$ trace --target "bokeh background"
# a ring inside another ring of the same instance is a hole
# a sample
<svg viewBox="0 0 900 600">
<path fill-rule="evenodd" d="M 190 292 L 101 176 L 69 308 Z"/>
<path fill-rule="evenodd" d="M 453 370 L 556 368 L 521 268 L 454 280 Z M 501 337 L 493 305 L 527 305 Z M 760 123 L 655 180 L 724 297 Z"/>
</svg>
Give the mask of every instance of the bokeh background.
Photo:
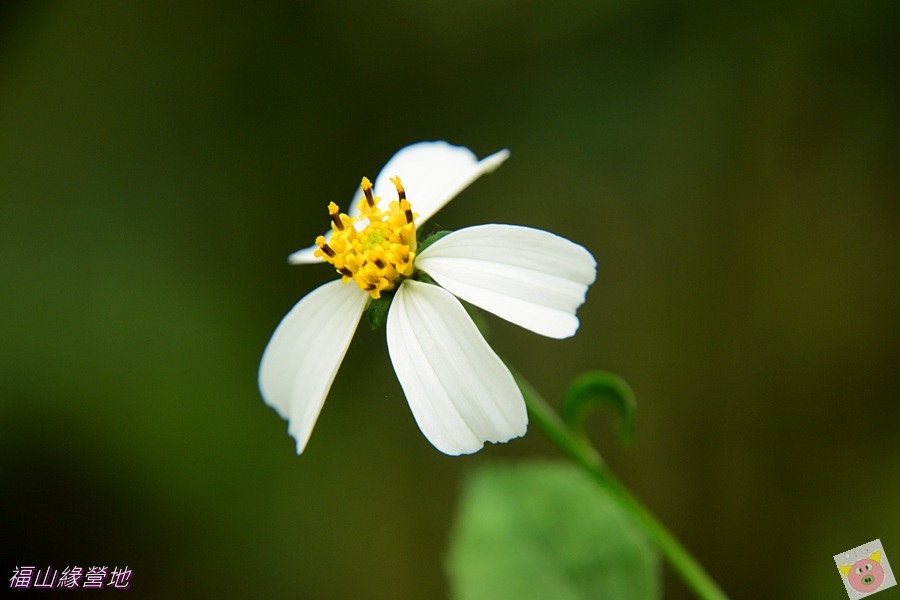
<svg viewBox="0 0 900 600">
<path fill-rule="evenodd" d="M 472 148 L 480 157 L 507 147 L 513 156 L 500 170 L 478 181 L 435 218 L 446 229 L 493 221 L 545 228 L 586 245 L 600 265 L 575 339 L 548 341 L 491 317 L 492 343 L 555 402 L 573 376 L 594 367 L 614 371 L 629 380 L 640 401 L 633 448 L 620 449 L 611 415 L 599 413 L 588 427 L 614 469 L 675 532 L 734 598 L 844 598 L 832 555 L 880 537 L 893 563 L 900 563 L 900 449 L 897 380 L 900 363 L 900 152 L 900 3 L 889 1 L 715 3 L 695 2 L 263 2 L 259 3 L 91 1 L 4 2 L 0 7 L 0 461 L 4 582 L 16 565 L 129 565 L 134 571 L 132 597 L 441 598 L 449 596 L 442 564 L 461 480 L 481 463 L 557 454 L 535 429 L 523 439 L 459 459 L 440 455 L 418 432 L 386 356 L 383 331 L 359 330 L 305 453 L 298 458 L 284 422 L 260 401 L 255 380 L 259 356 L 280 318 L 305 293 L 334 276 L 326 267 L 288 267 L 285 257 L 325 230 L 327 202 L 346 203 L 362 175 L 373 177 L 396 149 L 418 140 L 443 139 Z M 691 597 L 667 571 L 666 598 Z"/>
</svg>

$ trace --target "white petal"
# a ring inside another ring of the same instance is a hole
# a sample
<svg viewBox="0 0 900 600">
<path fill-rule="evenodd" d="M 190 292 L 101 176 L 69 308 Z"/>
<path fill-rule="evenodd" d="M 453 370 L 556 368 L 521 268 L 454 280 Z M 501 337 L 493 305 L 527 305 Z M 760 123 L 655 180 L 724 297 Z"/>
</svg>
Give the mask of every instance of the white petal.
<svg viewBox="0 0 900 600">
<path fill-rule="evenodd" d="M 337 280 L 319 287 L 299 301 L 278 325 L 262 356 L 259 372 L 259 385 L 264 401 L 289 421 L 288 431 L 297 440 L 297 454 L 302 453 L 354 333 L 369 296 L 352 283 L 346 285 Z"/>
<path fill-rule="evenodd" d="M 414 212 L 420 214 L 415 223 L 418 227 L 481 175 L 493 171 L 509 157 L 509 150 L 502 150 L 479 161 L 473 151 L 461 146 L 454 146 L 444 141 L 422 142 L 405 147 L 392 157 L 383 168 L 374 183 L 374 194 L 388 200 L 396 200 L 396 190 L 390 178 L 396 176 L 400 177 Z"/>
<path fill-rule="evenodd" d="M 392 302 L 387 321 L 387 340 L 390 357 L 413 414 L 423 434 L 440 451 L 452 455 L 472 453 L 482 448 L 484 441 L 501 442 L 524 435 L 528 420 L 524 400 L 508 369 L 491 349 L 457 299 L 437 286 L 407 279 L 401 286 Z"/>
<path fill-rule="evenodd" d="M 288 262 L 291 264 L 313 264 L 323 262 L 321 258 L 315 257 L 314 253 L 318 246 L 314 245 L 292 253 L 288 257 Z M 327 242 L 330 238 L 330 230 L 325 236 Z"/>
<path fill-rule="evenodd" d="M 396 190 L 390 178 L 396 176 L 400 177 L 413 210 L 418 216 L 415 222 L 417 228 L 477 178 L 495 169 L 509 157 L 509 150 L 502 150 L 479 161 L 473 151 L 461 146 L 455 146 L 443 141 L 414 143 L 398 151 L 383 168 L 375 180 L 373 193 L 387 201 L 395 200 L 397 196 Z M 293 264 L 306 264 L 320 262 L 312 253 L 317 249 L 314 245 L 289 255 L 288 261 Z M 341 206 L 342 211 L 356 217 L 360 212 L 356 206 L 363 193 L 358 189 L 349 207 Z M 330 237 L 330 230 L 325 234 L 326 242 Z"/>
<path fill-rule="evenodd" d="M 573 336 L 580 324 L 574 312 L 584 302 L 587 288 L 596 279 L 596 261 L 586 249 L 566 239 L 544 231 L 525 227 L 490 224 L 462 229 L 447 235 L 425 249 L 416 259 L 416 266 L 453 294 L 473 304 L 534 332 L 553 338 L 563 338 Z"/>
</svg>

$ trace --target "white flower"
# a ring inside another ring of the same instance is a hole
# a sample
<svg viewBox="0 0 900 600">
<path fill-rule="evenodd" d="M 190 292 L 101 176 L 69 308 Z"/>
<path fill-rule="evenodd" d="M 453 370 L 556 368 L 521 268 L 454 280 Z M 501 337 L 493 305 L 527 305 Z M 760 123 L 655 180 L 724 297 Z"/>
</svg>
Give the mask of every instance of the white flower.
<svg viewBox="0 0 900 600">
<path fill-rule="evenodd" d="M 325 261 L 333 264 L 343 278 L 320 286 L 298 302 L 277 327 L 263 355 L 258 376 L 263 400 L 289 422 L 288 432 L 296 439 L 298 455 L 303 451 L 363 312 L 373 299 L 393 290 L 386 328 L 389 355 L 415 419 L 426 438 L 442 452 L 453 455 L 472 453 L 482 448 L 485 441 L 504 442 L 525 434 L 528 419 L 523 397 L 508 369 L 486 342 L 455 296 L 532 331 L 553 338 L 572 337 L 580 324 L 575 314 L 596 274 L 596 262 L 585 248 L 548 232 L 525 227 L 492 224 L 471 227 L 447 234 L 417 254 L 416 228 L 478 177 L 497 168 L 510 155 L 505 149 L 479 161 L 469 149 L 440 142 L 424 142 L 403 148 L 390 160 L 372 184 L 365 178 L 347 215 L 331 203 L 332 228 L 312 246 L 288 257 L 295 264 Z M 384 211 L 378 202 L 389 194 L 400 196 Z"/>
</svg>

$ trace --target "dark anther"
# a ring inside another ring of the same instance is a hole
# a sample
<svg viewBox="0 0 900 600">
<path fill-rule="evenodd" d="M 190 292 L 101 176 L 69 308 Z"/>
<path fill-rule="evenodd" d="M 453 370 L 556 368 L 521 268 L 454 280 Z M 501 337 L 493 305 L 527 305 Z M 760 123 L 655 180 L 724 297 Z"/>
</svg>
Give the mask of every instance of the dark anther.
<svg viewBox="0 0 900 600">
<path fill-rule="evenodd" d="M 374 198 L 371 185 L 370 187 L 364 187 L 363 189 L 367 202 L 370 207 L 374 207 Z"/>
<path fill-rule="evenodd" d="M 340 219 L 339 214 L 335 213 L 331 213 L 330 215 L 331 219 L 337 228 L 339 230 L 343 230 L 344 228 L 343 224 Z"/>
<path fill-rule="evenodd" d="M 328 244 L 323 242 L 321 246 L 320 247 L 323 252 L 328 256 L 333 258 L 336 254 L 333 249 L 332 250 Z"/>
<path fill-rule="evenodd" d="M 337 270 L 343 275 L 347 277 L 351 277 L 354 275 L 353 274 L 349 269 L 345 267 L 341 267 L 341 268 Z"/>
<path fill-rule="evenodd" d="M 374 262 L 379 269 L 381 269 L 385 268 L 385 263 L 380 259 L 376 259 Z"/>
</svg>

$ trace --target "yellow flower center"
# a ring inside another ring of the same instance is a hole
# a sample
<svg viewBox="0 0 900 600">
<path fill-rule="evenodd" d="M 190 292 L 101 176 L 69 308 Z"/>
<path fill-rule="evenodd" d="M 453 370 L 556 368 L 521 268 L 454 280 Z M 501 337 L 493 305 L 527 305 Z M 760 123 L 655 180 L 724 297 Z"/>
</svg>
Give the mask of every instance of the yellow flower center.
<svg viewBox="0 0 900 600">
<path fill-rule="evenodd" d="M 399 177 L 393 177 L 392 181 L 397 189 L 398 200 L 390 202 L 387 211 L 382 211 L 378 206 L 382 198 L 373 196 L 372 183 L 363 177 L 361 187 L 364 195 L 359 204 L 361 214 L 355 218 L 339 212 L 339 207 L 333 202 L 329 204 L 329 212 L 332 222 L 332 233 L 327 243 L 322 235 L 315 240 L 319 248 L 314 255 L 335 266 L 345 284 L 352 280 L 375 299 L 379 299 L 382 291 L 395 289 L 403 278 L 413 275 L 413 263 L 416 252 L 416 234 L 413 214 Z"/>
</svg>

